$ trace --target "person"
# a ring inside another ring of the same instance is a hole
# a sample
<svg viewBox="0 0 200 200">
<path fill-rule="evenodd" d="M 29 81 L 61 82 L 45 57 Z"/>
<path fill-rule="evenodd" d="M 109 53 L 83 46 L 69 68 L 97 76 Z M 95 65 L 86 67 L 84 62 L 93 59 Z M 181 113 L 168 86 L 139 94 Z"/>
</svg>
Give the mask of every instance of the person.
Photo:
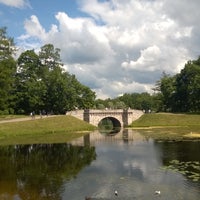
<svg viewBox="0 0 200 200">
<path fill-rule="evenodd" d="M 33 120 L 33 113 L 31 111 L 30 115 Z"/>
<path fill-rule="evenodd" d="M 35 119 L 35 111 L 33 111 L 32 114 L 32 118 Z"/>
<path fill-rule="evenodd" d="M 42 113 L 40 109 L 40 118 L 42 118 Z"/>
</svg>

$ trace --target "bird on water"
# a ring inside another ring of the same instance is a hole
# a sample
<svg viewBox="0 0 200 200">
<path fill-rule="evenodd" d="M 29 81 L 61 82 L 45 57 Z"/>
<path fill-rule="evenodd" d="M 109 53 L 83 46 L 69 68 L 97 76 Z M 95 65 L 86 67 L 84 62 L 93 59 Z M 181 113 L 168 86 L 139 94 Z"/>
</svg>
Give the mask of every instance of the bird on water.
<svg viewBox="0 0 200 200">
<path fill-rule="evenodd" d="M 159 191 L 155 191 L 155 194 L 160 195 L 162 193 Z"/>
</svg>

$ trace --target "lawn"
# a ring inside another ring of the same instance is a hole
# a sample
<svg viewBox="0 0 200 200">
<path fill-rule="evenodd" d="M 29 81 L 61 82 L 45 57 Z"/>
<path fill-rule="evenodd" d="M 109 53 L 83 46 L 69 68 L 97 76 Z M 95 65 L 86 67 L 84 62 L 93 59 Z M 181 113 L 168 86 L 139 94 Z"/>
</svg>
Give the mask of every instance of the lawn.
<svg viewBox="0 0 200 200">
<path fill-rule="evenodd" d="M 132 127 L 144 127 L 161 126 L 191 126 L 200 125 L 200 115 L 185 114 L 181 114 L 163 113 L 154 113 L 150 114 L 145 114 L 137 120 L 132 123 L 131 126 Z"/>
<path fill-rule="evenodd" d="M 40 143 L 53 143 L 51 142 L 57 143 L 64 142 L 68 141 L 85 134 L 86 132 L 94 130 L 96 127 L 76 118 L 69 116 L 63 116 L 47 117 L 40 119 L 31 120 L 25 121 L 4 123 L 0 124 L 0 144 L 17 144 Z"/>
<path fill-rule="evenodd" d="M 154 113 L 152 114 L 146 114 L 131 124 L 130 128 L 134 128 L 147 137 L 150 137 L 159 140 L 177 140 L 181 141 L 186 140 L 200 140 L 200 115 L 182 114 L 160 113 Z"/>
</svg>

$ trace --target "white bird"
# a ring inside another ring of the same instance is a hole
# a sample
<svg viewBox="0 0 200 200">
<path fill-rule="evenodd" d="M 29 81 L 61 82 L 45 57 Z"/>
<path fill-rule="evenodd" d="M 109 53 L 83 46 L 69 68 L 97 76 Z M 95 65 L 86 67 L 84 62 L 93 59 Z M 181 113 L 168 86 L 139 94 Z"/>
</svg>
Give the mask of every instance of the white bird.
<svg viewBox="0 0 200 200">
<path fill-rule="evenodd" d="M 118 197 L 118 191 L 116 189 L 114 193 L 116 197 L 117 195 Z"/>
<path fill-rule="evenodd" d="M 159 191 L 155 191 L 155 194 L 160 195 L 162 193 Z"/>
</svg>

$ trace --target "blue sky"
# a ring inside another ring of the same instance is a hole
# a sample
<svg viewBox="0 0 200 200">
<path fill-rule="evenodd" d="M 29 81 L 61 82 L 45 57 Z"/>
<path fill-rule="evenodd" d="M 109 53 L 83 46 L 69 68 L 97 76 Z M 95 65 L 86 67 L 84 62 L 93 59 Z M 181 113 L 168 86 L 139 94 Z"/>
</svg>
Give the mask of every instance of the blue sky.
<svg viewBox="0 0 200 200">
<path fill-rule="evenodd" d="M 144 92 L 153 93 L 152 89 L 160 78 L 163 72 L 173 75 L 180 72 L 186 62 L 189 60 L 197 59 L 200 54 L 200 28 L 199 24 L 200 12 L 200 0 L 123 0 L 16 0 L 0 0 L 0 27 L 6 26 L 9 36 L 13 38 L 19 50 L 19 54 L 28 49 L 35 49 L 37 53 L 42 45 L 51 43 L 56 47 L 61 49 L 61 58 L 64 64 L 65 69 L 71 74 L 75 74 L 79 81 L 96 92 L 98 98 L 113 98 L 125 93 Z"/>
<path fill-rule="evenodd" d="M 7 4 L 2 3 L 7 1 L 2 0 L 0 0 L 0 18 L 1 16 L 0 27 L 5 26 L 9 29 L 7 30 L 10 35 L 15 37 L 19 36 L 24 33 L 24 20 L 30 18 L 31 15 L 35 15 L 39 18 L 42 25 L 45 29 L 49 29 L 52 23 L 57 23 L 56 19 L 55 18 L 55 14 L 60 11 L 68 13 L 69 16 L 74 17 L 81 16 L 85 16 L 85 14 L 79 10 L 77 3 L 75 0 L 34 0 L 24 1 L 24 6 L 8 6 Z M 11 0 L 14 1 L 18 1 L 16 0 Z"/>
</svg>

